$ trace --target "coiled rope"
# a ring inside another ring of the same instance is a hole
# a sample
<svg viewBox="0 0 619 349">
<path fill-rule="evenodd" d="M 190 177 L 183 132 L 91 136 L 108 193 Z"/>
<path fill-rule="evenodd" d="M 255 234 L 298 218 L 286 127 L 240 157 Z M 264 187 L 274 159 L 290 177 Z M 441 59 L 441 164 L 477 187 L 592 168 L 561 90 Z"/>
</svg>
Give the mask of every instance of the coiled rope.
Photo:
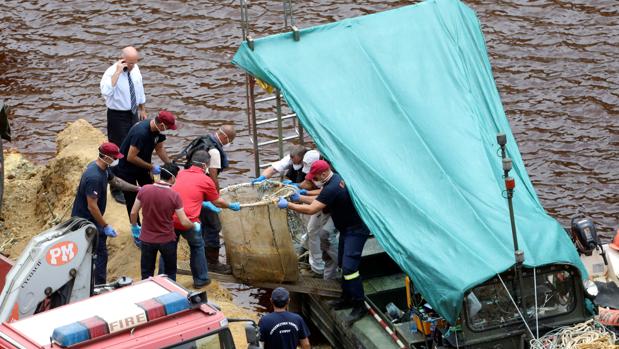
<svg viewBox="0 0 619 349">
<path fill-rule="evenodd" d="M 530 342 L 531 349 L 619 349 L 619 345 L 615 344 L 616 340 L 616 336 L 603 325 L 591 319 L 591 320 L 569 327 L 560 327 L 552 331 L 537 339 L 532 339 Z"/>
</svg>

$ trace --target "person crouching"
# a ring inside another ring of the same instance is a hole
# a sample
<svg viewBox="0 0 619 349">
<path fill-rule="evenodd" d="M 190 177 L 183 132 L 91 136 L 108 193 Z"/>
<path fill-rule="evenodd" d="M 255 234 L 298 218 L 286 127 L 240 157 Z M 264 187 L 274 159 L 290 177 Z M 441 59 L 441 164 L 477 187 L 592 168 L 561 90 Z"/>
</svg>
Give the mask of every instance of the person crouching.
<svg viewBox="0 0 619 349">
<path fill-rule="evenodd" d="M 165 262 L 164 272 L 171 280 L 176 280 L 177 264 L 177 237 L 174 229 L 173 216 L 175 212 L 181 224 L 187 229 L 193 228 L 200 232 L 200 223 L 193 224 L 187 217 L 184 211 L 182 201 L 178 193 L 171 189 L 179 169 L 175 164 L 167 164 L 161 168 L 160 180 L 153 184 L 143 186 L 138 194 L 130 214 L 131 229 L 134 237 L 139 236 L 141 253 L 141 276 L 143 280 L 154 275 L 155 266 L 158 251 Z M 139 211 L 142 210 L 142 227 L 137 224 Z"/>
</svg>

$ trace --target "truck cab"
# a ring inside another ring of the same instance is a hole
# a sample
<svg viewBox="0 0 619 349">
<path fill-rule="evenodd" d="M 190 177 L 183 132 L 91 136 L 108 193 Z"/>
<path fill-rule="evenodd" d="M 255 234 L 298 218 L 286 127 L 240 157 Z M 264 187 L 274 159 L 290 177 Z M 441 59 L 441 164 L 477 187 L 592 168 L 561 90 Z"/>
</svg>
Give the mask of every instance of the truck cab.
<svg viewBox="0 0 619 349">
<path fill-rule="evenodd" d="M 75 348 L 172 348 L 183 349 L 196 348 L 231 349 L 235 347 L 228 325 L 228 320 L 216 306 L 207 302 L 206 293 L 191 293 L 165 276 L 157 276 L 129 286 L 60 307 L 22 319 L 0 325 L 0 347 L 11 349 L 52 348 L 66 347 Z"/>
</svg>

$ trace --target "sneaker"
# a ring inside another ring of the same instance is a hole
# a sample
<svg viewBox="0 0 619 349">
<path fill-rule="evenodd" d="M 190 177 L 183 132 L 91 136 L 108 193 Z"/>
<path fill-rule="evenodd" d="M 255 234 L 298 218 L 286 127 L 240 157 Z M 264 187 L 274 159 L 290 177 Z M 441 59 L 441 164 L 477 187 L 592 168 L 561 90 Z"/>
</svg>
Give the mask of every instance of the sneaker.
<svg viewBox="0 0 619 349">
<path fill-rule="evenodd" d="M 115 201 L 121 204 L 125 205 L 126 203 L 124 195 L 122 191 L 116 188 L 111 188 L 111 194 Z"/>
<path fill-rule="evenodd" d="M 346 325 L 350 327 L 351 326 L 357 321 L 365 316 L 368 312 L 367 308 L 363 302 L 356 302 L 353 308 L 350 313 L 346 316 L 344 322 L 345 320 Z"/>
<path fill-rule="evenodd" d="M 206 279 L 208 280 L 200 281 L 194 281 L 194 283 L 193 285 L 195 289 L 199 289 L 203 287 L 207 286 L 211 284 L 211 279 Z"/>
<path fill-rule="evenodd" d="M 331 300 L 326 302 L 326 304 L 330 307 L 335 310 L 339 310 L 352 307 L 353 305 L 352 301 L 347 299 L 339 298 L 337 299 Z"/>
<path fill-rule="evenodd" d="M 232 274 L 232 271 L 230 266 L 229 265 L 220 263 L 214 264 L 209 263 L 208 266 L 208 271 L 211 272 L 221 274 L 228 274 L 228 275 Z"/>
</svg>

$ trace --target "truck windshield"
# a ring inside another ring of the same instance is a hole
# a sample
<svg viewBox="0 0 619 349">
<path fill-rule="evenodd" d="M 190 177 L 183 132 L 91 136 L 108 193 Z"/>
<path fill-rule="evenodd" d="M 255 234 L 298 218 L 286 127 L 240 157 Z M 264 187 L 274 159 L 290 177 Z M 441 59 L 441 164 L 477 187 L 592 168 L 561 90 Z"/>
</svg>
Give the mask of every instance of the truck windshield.
<svg viewBox="0 0 619 349">
<path fill-rule="evenodd" d="M 465 298 L 465 310 L 468 326 L 474 331 L 482 331 L 522 321 L 510 297 L 515 300 L 515 284 L 512 278 L 503 277 L 507 290 L 499 280 L 495 278 L 473 289 Z M 535 291 L 532 269 L 523 276 L 523 301 L 526 311 L 522 314 L 529 319 L 535 318 L 535 294 L 537 294 L 537 304 L 538 318 L 541 319 L 571 312 L 575 306 L 575 279 L 574 274 L 565 269 L 559 270 L 548 270 L 542 271 L 538 269 L 536 283 L 537 288 Z"/>
</svg>

